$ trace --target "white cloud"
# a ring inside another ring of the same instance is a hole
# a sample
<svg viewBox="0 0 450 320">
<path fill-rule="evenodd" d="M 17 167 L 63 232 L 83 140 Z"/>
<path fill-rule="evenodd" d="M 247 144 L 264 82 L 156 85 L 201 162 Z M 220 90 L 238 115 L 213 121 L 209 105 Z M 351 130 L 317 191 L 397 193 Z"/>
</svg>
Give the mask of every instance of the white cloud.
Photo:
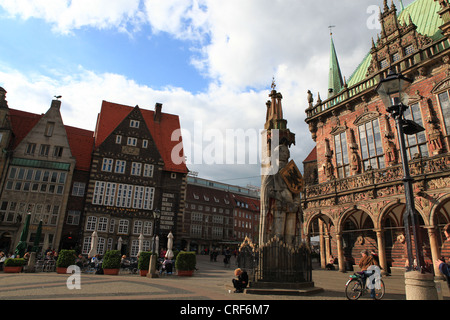
<svg viewBox="0 0 450 320">
<path fill-rule="evenodd" d="M 195 121 L 201 121 L 204 130 L 218 129 L 223 133 L 228 129 L 262 128 L 265 120 L 265 103 L 268 98 L 270 82 L 275 75 L 278 90 L 284 95 L 283 105 L 285 117 L 288 121 L 288 126 L 297 136 L 297 146 L 290 150 L 299 167 L 313 146 L 305 121 L 306 91 L 311 90 L 316 100 L 319 91 L 322 99 L 326 98 L 330 39 L 327 27 L 335 24 L 334 38 L 343 73 L 348 78 L 371 47 L 370 37 L 380 31 L 367 29 L 367 8 L 375 1 L 367 0 L 318 1 L 314 0 L 244 0 L 169 0 L 0 0 L 0 6 L 12 16 L 28 19 L 32 17 L 42 19 L 51 24 L 55 32 L 67 34 L 83 27 L 92 27 L 100 29 L 114 28 L 121 31 L 143 30 L 145 26 L 150 26 L 152 34 L 164 33 L 191 44 L 192 63 L 212 81 L 205 92 L 195 94 L 180 88 L 169 87 L 159 90 L 134 82 L 131 76 L 106 73 L 98 74 L 82 68 L 65 76 L 55 74 L 54 78 L 22 74 L 16 70 L 8 70 L 0 66 L 0 76 L 7 91 L 10 107 L 37 112 L 45 112 L 53 96 L 61 93 L 63 120 L 68 124 L 93 130 L 102 99 L 152 109 L 156 102 L 164 103 L 164 112 L 180 115 L 182 128 L 194 132 Z M 233 165 L 234 174 L 227 165 L 216 168 L 208 166 L 194 166 L 193 170 L 200 171 L 201 175 L 214 179 L 243 176 L 253 176 L 259 169 Z M 382 0 L 376 0 L 377 4 L 382 5 Z"/>
<path fill-rule="evenodd" d="M 116 28 L 122 31 L 128 30 L 129 24 L 135 27 L 142 23 L 143 16 L 141 11 L 139 10 L 140 0 L 116 0 L 112 1 L 104 0 L 34 0 L 2 0 L 1 5 L 10 15 L 19 17 L 23 19 L 35 18 L 42 19 L 53 25 L 53 30 L 59 33 L 66 34 L 71 33 L 74 29 L 78 29 L 85 26 L 94 27 L 100 29 Z"/>
</svg>

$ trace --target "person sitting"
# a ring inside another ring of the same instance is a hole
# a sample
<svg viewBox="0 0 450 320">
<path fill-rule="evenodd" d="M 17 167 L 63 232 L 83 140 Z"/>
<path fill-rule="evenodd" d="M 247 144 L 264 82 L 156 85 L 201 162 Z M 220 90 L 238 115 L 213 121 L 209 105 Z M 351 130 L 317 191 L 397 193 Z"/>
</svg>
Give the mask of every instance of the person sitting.
<svg viewBox="0 0 450 320">
<path fill-rule="evenodd" d="M 334 262 L 337 262 L 337 258 L 335 258 L 332 256 L 330 256 L 329 261 L 330 262 L 326 265 L 326 269 L 329 270 L 335 270 L 334 264 L 338 264 Z"/>
<path fill-rule="evenodd" d="M 165 270 L 166 274 L 172 274 L 173 265 L 173 261 L 170 259 L 166 258 L 165 257 L 160 271 L 161 275 Z"/>
<path fill-rule="evenodd" d="M 247 272 L 242 270 L 243 269 L 237 268 L 234 273 L 237 278 L 238 279 L 233 279 L 232 282 L 234 286 L 235 290 L 234 292 L 237 293 L 242 293 L 244 288 L 246 288 L 248 284 L 248 276 Z"/>
</svg>

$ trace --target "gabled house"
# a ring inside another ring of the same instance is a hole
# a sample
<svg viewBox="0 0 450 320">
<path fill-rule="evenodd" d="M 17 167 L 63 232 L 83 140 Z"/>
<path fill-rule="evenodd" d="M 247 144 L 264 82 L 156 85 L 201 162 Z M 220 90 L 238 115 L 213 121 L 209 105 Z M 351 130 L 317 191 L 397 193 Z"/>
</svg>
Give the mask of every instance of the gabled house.
<svg viewBox="0 0 450 320">
<path fill-rule="evenodd" d="M 92 235 L 95 230 L 98 235 L 97 253 L 101 254 L 110 249 L 120 248 L 123 254 L 130 256 L 137 256 L 139 249 L 139 237 L 144 237 L 142 250 L 152 250 L 154 237 L 159 236 L 160 247 L 166 247 L 167 236 L 171 231 L 176 237 L 177 229 L 177 220 L 184 208 L 184 194 L 187 169 L 185 164 L 181 138 L 172 139 L 172 135 L 180 130 L 179 116 L 161 113 L 162 105 L 157 103 L 154 111 L 103 101 L 94 134 L 95 141 L 85 207 L 85 218 L 83 226 L 82 254 L 87 254 L 90 250 Z"/>
<path fill-rule="evenodd" d="M 45 114 L 39 115 L 12 109 L 3 114 L 8 119 L 2 119 L 9 122 L 12 134 L 7 151 L 8 158 L 5 164 L 5 173 L 2 177 L 2 190 L 0 198 L 0 219 L 1 249 L 12 252 L 19 239 L 20 233 L 26 214 L 31 214 L 31 223 L 28 236 L 28 243 L 29 249 L 33 244 L 33 236 L 39 222 L 43 221 L 41 244 L 44 247 L 59 248 L 69 192 L 76 161 L 72 153 L 67 132 L 62 120 L 60 111 L 61 101 L 53 99 L 51 106 Z"/>
</svg>

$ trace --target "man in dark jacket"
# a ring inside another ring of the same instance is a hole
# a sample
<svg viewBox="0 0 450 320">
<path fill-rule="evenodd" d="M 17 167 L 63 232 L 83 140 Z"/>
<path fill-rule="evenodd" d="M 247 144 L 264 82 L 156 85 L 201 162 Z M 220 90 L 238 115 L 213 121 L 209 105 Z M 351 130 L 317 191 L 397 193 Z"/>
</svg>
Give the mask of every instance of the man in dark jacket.
<svg viewBox="0 0 450 320">
<path fill-rule="evenodd" d="M 248 276 L 247 272 L 242 270 L 239 268 L 235 270 L 235 276 L 238 278 L 232 280 L 235 289 L 235 293 L 242 293 L 244 288 L 246 288 L 248 284 Z"/>
</svg>

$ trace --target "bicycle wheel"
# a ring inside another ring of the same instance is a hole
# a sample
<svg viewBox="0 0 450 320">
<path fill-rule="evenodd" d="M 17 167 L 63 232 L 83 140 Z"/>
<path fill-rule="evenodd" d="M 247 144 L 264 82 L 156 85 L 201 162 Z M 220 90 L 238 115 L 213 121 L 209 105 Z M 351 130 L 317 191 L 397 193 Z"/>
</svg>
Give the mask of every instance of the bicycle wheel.
<svg viewBox="0 0 450 320">
<path fill-rule="evenodd" d="M 351 300 L 355 300 L 359 299 L 362 293 L 363 289 L 363 287 L 361 281 L 357 279 L 353 279 L 346 285 L 345 292 L 347 299 Z"/>
<path fill-rule="evenodd" d="M 380 279 L 380 289 L 375 289 L 375 298 L 376 300 L 380 300 L 384 297 L 385 291 L 385 287 L 384 283 L 382 279 Z"/>
</svg>

